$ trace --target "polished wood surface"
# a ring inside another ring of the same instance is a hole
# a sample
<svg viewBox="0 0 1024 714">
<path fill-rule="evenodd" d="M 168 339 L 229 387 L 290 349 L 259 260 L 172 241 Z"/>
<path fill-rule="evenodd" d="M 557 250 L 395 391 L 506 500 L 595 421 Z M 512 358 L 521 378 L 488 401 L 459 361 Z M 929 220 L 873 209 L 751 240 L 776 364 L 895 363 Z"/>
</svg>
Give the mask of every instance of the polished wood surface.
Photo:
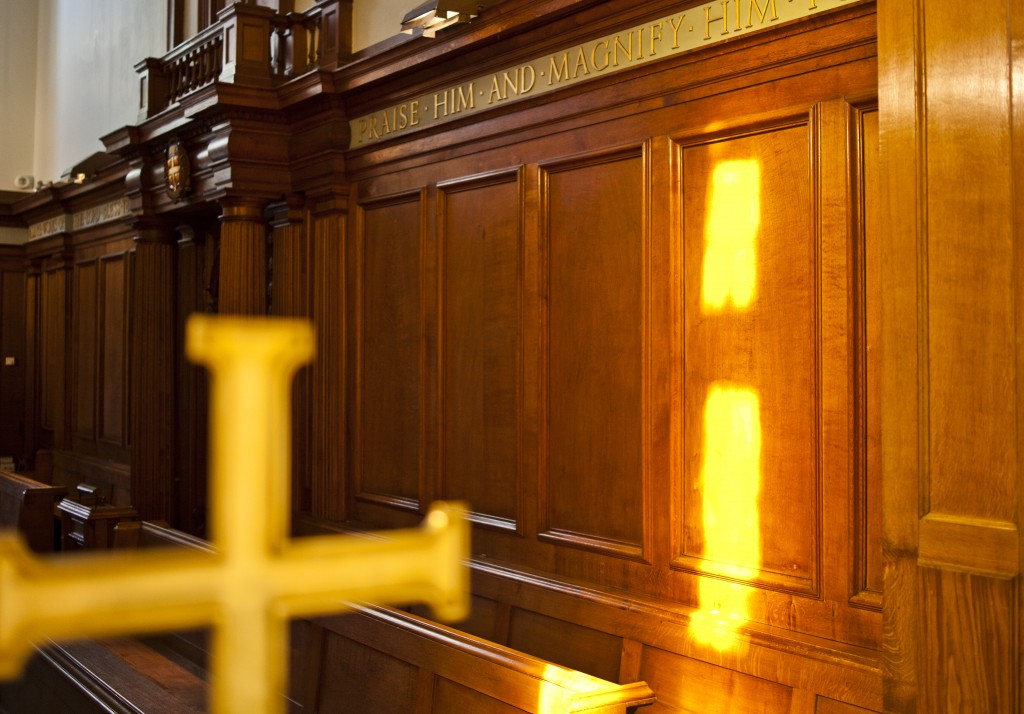
<svg viewBox="0 0 1024 714">
<path fill-rule="evenodd" d="M 884 502 L 886 708 L 895 711 L 1020 711 L 1024 704 L 1021 686 L 1021 507 L 1021 316 L 1021 100 L 1008 71 L 1020 61 L 1021 12 L 1012 2 L 958 9 L 948 5 L 915 3 L 899 11 L 892 5 L 882 5 L 879 13 L 880 55 L 881 208 L 882 360 L 881 425 Z"/>
<path fill-rule="evenodd" d="M 66 489 L 42 483 L 18 473 L 0 470 L 0 527 L 17 530 L 22 533 L 29 548 L 38 553 L 51 553 L 59 549 L 55 539 L 55 505 L 66 494 Z"/>
<path fill-rule="evenodd" d="M 435 497 L 470 499 L 475 523 L 477 609 L 465 627 L 474 634 L 607 677 L 646 678 L 659 693 L 658 711 L 1013 711 L 1021 710 L 1020 610 L 1021 334 L 1021 92 L 1015 90 L 1022 16 L 1012 3 L 976 6 L 866 2 L 585 82 L 349 151 L 347 120 L 496 70 L 679 10 L 678 2 L 508 1 L 439 41 L 394 42 L 318 72 L 254 85 L 217 83 L 195 88 L 148 121 L 103 138 L 126 163 L 93 186 L 58 188 L 15 204 L 18 220 L 33 226 L 110 200 L 125 170 L 133 217 L 182 236 L 171 262 L 175 342 L 185 313 L 196 309 L 265 312 L 310 315 L 318 327 L 318 359 L 296 392 L 294 504 L 308 533 L 347 521 L 378 526 L 408 525 Z M 161 300 L 151 279 L 140 283 L 128 220 L 123 225 L 55 232 L 22 249 L 30 267 L 2 295 L 13 306 L 24 282 L 26 453 L 65 483 L 94 478 L 127 503 L 164 478 L 137 476 L 137 465 L 161 458 L 127 429 L 137 411 L 163 420 L 134 386 L 135 306 Z M 194 533 L 203 527 L 204 379 L 151 346 L 157 363 L 174 366 L 174 477 L 171 522 Z M 158 156 L 179 130 L 193 159 L 193 195 L 169 198 Z M 739 625 L 723 640 L 704 627 L 730 607 Z M 468 702 L 465 691 L 444 684 L 432 691 L 450 702 Z"/>
</svg>

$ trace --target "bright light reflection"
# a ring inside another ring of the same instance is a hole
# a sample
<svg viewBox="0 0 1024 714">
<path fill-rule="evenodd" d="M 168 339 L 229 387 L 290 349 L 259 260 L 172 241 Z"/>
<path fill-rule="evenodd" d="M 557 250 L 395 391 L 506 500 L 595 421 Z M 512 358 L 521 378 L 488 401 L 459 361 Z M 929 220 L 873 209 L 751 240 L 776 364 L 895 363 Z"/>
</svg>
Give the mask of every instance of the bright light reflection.
<svg viewBox="0 0 1024 714">
<path fill-rule="evenodd" d="M 747 605 L 748 587 L 715 576 L 733 579 L 748 579 L 754 574 L 761 561 L 758 501 L 760 477 L 761 435 L 759 396 L 755 390 L 725 382 L 715 382 L 710 389 L 705 406 L 704 461 L 701 476 L 703 503 L 704 560 L 709 572 L 700 579 L 700 611 L 694 614 L 692 623 L 697 639 L 721 650 L 731 647 L 735 639 L 735 628 L 750 616 Z"/>
<path fill-rule="evenodd" d="M 760 164 L 754 159 L 721 162 L 714 169 L 705 228 L 705 249 L 703 270 L 702 303 L 706 311 L 722 310 L 728 300 L 737 308 L 744 308 L 750 305 L 755 296 L 756 276 L 756 254 L 755 243 L 760 222 Z"/>
<path fill-rule="evenodd" d="M 581 693 L 597 691 L 605 686 L 601 681 L 582 672 L 548 664 L 545 668 L 539 683 L 537 714 L 549 714 L 566 711 L 567 702 L 573 693 Z"/>
</svg>

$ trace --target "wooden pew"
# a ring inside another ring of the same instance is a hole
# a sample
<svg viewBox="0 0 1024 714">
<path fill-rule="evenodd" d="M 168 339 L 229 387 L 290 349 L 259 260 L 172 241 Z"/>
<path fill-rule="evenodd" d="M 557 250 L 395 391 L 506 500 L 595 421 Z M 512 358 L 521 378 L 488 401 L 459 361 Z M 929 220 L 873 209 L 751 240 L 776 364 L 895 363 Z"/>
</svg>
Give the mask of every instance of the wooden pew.
<svg viewBox="0 0 1024 714">
<path fill-rule="evenodd" d="M 654 694 L 644 682 L 619 685 L 515 650 L 399 610 L 373 606 L 346 615 L 293 622 L 288 711 L 327 714 L 357 711 L 362 713 L 409 712 L 417 714 L 512 714 L 516 712 L 626 714 L 654 701 Z M 7 706 L 46 680 L 45 691 L 74 690 L 80 698 L 66 711 L 80 713 L 111 711 L 154 714 L 200 711 L 205 695 L 206 634 L 193 632 L 143 638 L 127 638 L 56 645 L 46 649 L 33 667 L 34 686 L 0 690 L 0 704 L 10 713 L 41 710 L 33 703 L 26 707 Z M 210 550 L 207 542 L 153 522 L 121 522 L 114 532 L 114 546 L 127 548 L 171 546 Z"/>
<path fill-rule="evenodd" d="M 0 470 L 0 528 L 15 528 L 21 532 L 32 550 L 41 553 L 53 552 L 55 548 L 55 505 L 66 494 L 66 489 L 41 483 L 30 478 L 10 471 Z"/>
<path fill-rule="evenodd" d="M 393 608 L 366 606 L 356 613 L 318 619 L 307 647 L 311 654 L 310 660 L 322 662 L 307 682 L 306 700 L 319 712 L 409 712 L 439 714 L 467 712 L 482 714 L 597 712 L 604 714 L 626 714 L 655 701 L 653 691 L 643 682 L 620 685 L 531 656 Z"/>
</svg>

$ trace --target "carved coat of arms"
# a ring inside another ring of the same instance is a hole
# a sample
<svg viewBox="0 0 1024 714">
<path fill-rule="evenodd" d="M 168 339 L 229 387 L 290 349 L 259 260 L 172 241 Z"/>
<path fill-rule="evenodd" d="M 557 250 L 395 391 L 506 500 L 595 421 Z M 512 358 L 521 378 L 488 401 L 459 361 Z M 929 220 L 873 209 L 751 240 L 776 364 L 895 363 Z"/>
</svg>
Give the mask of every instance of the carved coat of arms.
<svg viewBox="0 0 1024 714">
<path fill-rule="evenodd" d="M 179 139 L 174 139 L 168 146 L 165 165 L 165 179 L 167 191 L 171 198 L 177 201 L 189 193 L 191 188 L 190 181 L 190 164 L 187 151 Z"/>
</svg>

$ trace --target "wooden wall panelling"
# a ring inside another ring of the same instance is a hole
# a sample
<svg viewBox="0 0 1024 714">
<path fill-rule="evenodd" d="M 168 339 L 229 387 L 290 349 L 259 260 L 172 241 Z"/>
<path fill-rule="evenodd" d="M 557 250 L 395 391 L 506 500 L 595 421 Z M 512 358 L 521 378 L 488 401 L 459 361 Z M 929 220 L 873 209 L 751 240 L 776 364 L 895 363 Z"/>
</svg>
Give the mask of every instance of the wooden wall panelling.
<svg viewBox="0 0 1024 714">
<path fill-rule="evenodd" d="M 439 314 L 438 400 L 440 497 L 461 499 L 470 503 L 474 522 L 491 527 L 522 532 L 523 370 L 523 232 L 524 212 L 522 170 L 510 170 L 439 183 L 438 188 Z"/>
<path fill-rule="evenodd" d="M 658 700 L 647 710 L 653 713 L 698 712 L 710 714 L 738 712 L 763 712 L 767 714 L 790 714 L 792 691 L 790 687 L 704 662 L 653 647 L 645 647 L 640 672 L 641 676 L 657 694 Z"/>
<path fill-rule="evenodd" d="M 345 408 L 348 391 L 346 387 L 346 354 L 348 334 L 348 283 L 346 238 L 348 221 L 347 195 L 314 197 L 309 222 L 312 234 L 309 252 L 309 273 L 312 277 L 312 299 L 311 312 L 316 332 L 316 355 L 311 368 L 312 398 L 311 432 L 310 493 L 312 513 L 321 517 L 339 520 L 347 516 L 347 474 L 346 447 L 348 435 Z"/>
<path fill-rule="evenodd" d="M 650 449 L 648 424 L 650 351 L 649 346 L 650 243 L 648 189 L 650 176 L 643 146 L 635 146 L 542 164 L 541 225 L 542 339 L 540 485 L 541 540 L 641 561 L 648 557 L 645 504 L 652 476 L 648 471 Z"/>
<path fill-rule="evenodd" d="M 24 258 L 16 252 L 8 264 L 6 252 L 0 252 L 0 455 L 9 456 L 18 461 L 26 459 L 25 444 L 27 427 L 25 409 L 27 395 L 31 400 L 31 392 L 27 387 L 26 313 L 27 283 L 23 268 Z M 7 358 L 13 358 L 13 364 L 7 364 Z"/>
<path fill-rule="evenodd" d="M 98 333 L 99 327 L 98 260 L 92 258 L 76 262 L 73 274 L 73 310 L 71 322 L 73 339 L 72 353 L 72 420 L 74 436 L 88 442 L 95 441 L 96 432 Z"/>
<path fill-rule="evenodd" d="M 171 522 L 174 514 L 175 434 L 175 373 L 176 355 L 180 347 L 175 334 L 175 302 L 172 298 L 176 285 L 174 236 L 161 228 L 136 227 L 136 246 L 132 255 L 129 282 L 131 291 L 130 400 L 131 484 L 132 504 L 144 519 Z"/>
<path fill-rule="evenodd" d="M 415 513 L 420 510 L 423 473 L 428 464 L 425 452 L 424 400 L 427 378 L 423 368 L 426 357 L 424 314 L 426 297 L 424 267 L 427 239 L 426 189 L 358 203 L 357 234 L 359 256 L 356 270 L 358 299 L 357 405 L 355 499 Z"/>
<path fill-rule="evenodd" d="M 199 537 L 205 535 L 207 477 L 208 377 L 205 369 L 187 359 L 183 349 L 178 349 L 175 355 L 176 418 L 175 465 L 177 490 L 174 496 L 174 526 Z M 216 226 L 198 222 L 177 227 L 175 286 L 175 336 L 183 344 L 186 319 L 193 313 L 204 313 L 210 310 L 213 297 L 210 291 L 216 247 Z"/>
<path fill-rule="evenodd" d="M 853 202 L 855 247 L 854 260 L 856 304 L 854 322 L 856 332 L 855 367 L 856 391 L 854 466 L 853 517 L 854 572 L 851 603 L 881 610 L 883 583 L 882 545 L 882 484 L 880 392 L 881 374 L 881 248 L 879 240 L 878 108 L 871 104 L 856 107 L 852 117 L 851 151 L 852 187 L 856 197 Z"/>
<path fill-rule="evenodd" d="M 128 337 L 129 293 L 127 252 L 120 252 L 105 256 L 99 260 L 99 290 L 100 300 L 99 313 L 100 324 L 98 346 L 98 418 L 97 439 L 115 446 L 124 448 L 128 447 L 127 400 L 129 394 L 127 365 L 128 355 Z"/>
<path fill-rule="evenodd" d="M 901 711 L 1021 711 L 1024 706 L 1022 687 L 1020 520 L 1022 516 L 1021 391 L 1021 208 L 1021 102 L 1011 68 L 1019 65 L 1024 23 L 1016 3 L 964 6 L 917 2 L 904 6 L 883 2 L 879 8 L 882 209 L 883 381 L 882 385 L 884 505 L 886 708 Z"/>
<path fill-rule="evenodd" d="M 681 489 L 682 532 L 677 533 L 675 567 L 729 581 L 766 586 L 804 595 L 820 595 L 821 503 L 820 371 L 818 266 L 820 248 L 813 218 L 814 194 L 809 163 L 811 137 L 806 116 L 759 133 L 733 135 L 681 147 L 684 206 L 684 354 L 683 363 L 684 483 Z M 729 597 L 734 588 L 713 586 L 705 579 L 708 597 Z M 716 607 L 702 595 L 701 608 Z"/>
<path fill-rule="evenodd" d="M 518 650 L 609 681 L 618 681 L 623 643 L 621 638 L 600 630 L 522 609 L 512 608 L 509 631 L 508 646 Z"/>
<path fill-rule="evenodd" d="M 272 230 L 272 280 L 271 313 L 280 316 L 311 319 L 312 315 L 311 245 L 309 224 L 306 220 L 307 211 L 300 196 L 269 207 Z M 292 464 L 292 510 L 311 511 L 311 480 L 310 457 L 312 367 L 305 366 L 297 372 L 292 385 L 292 438 L 291 442 Z M 339 343 L 333 349 L 344 349 L 344 344 L 340 337 L 335 337 Z M 341 403 L 343 395 L 336 395 L 336 399 Z"/>
<path fill-rule="evenodd" d="M 35 457 L 39 440 L 39 417 L 41 400 L 40 377 L 40 348 L 39 341 L 40 319 L 40 297 L 41 275 L 38 264 L 34 262 L 28 262 L 26 269 L 25 324 L 25 397 L 23 454 L 37 479 L 41 476 L 35 468 Z"/>
<path fill-rule="evenodd" d="M 68 355 L 70 315 L 71 275 L 72 268 L 63 257 L 44 260 L 42 283 L 42 328 L 40 332 L 41 342 L 41 387 L 42 395 L 41 424 L 43 431 L 42 446 L 54 449 L 65 449 L 70 447 L 69 400 L 69 370 L 71 363 Z"/>
</svg>

